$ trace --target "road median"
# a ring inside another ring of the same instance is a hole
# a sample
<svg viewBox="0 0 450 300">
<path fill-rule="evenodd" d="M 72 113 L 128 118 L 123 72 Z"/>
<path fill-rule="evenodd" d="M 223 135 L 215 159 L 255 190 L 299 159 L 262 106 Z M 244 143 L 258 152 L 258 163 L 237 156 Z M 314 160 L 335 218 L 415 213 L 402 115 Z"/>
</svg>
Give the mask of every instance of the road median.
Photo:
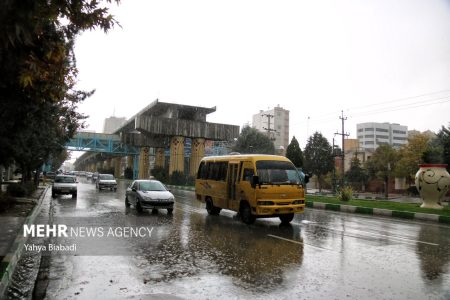
<svg viewBox="0 0 450 300">
<path fill-rule="evenodd" d="M 422 209 L 419 204 L 413 203 L 400 203 L 392 201 L 364 200 L 351 200 L 347 202 L 339 201 L 337 198 L 309 195 L 306 204 L 307 207 L 312 208 L 351 213 L 356 213 L 368 215 L 374 215 L 414 220 L 434 221 L 435 222 L 450 224 L 450 208 L 447 204 L 442 210 L 430 209 Z"/>
</svg>

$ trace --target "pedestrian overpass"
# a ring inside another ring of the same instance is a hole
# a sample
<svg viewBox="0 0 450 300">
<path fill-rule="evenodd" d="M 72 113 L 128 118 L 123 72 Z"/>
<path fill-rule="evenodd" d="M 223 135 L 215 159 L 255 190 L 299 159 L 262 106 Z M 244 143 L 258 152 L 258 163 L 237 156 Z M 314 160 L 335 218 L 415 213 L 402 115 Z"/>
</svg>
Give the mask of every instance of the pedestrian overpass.
<svg viewBox="0 0 450 300">
<path fill-rule="evenodd" d="M 97 133 L 85 132 L 79 132 L 65 145 L 66 149 L 73 151 L 82 151 L 93 152 L 108 153 L 118 155 L 139 155 L 139 149 L 133 146 L 125 144 L 121 141 L 120 135 L 114 134 Z"/>
</svg>

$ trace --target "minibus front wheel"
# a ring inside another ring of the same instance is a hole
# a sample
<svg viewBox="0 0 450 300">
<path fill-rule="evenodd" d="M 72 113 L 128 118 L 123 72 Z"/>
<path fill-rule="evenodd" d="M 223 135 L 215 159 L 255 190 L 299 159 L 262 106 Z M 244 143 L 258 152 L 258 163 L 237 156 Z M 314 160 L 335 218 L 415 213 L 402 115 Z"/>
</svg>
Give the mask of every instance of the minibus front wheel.
<svg viewBox="0 0 450 300">
<path fill-rule="evenodd" d="M 249 202 L 241 202 L 240 211 L 240 216 L 242 221 L 246 224 L 253 224 L 257 218 L 252 214 L 250 206 L 248 203 Z"/>
<path fill-rule="evenodd" d="M 282 223 L 284 224 L 288 224 L 292 221 L 294 217 L 294 213 L 288 213 L 290 214 L 285 214 L 279 215 L 279 217 Z"/>
</svg>

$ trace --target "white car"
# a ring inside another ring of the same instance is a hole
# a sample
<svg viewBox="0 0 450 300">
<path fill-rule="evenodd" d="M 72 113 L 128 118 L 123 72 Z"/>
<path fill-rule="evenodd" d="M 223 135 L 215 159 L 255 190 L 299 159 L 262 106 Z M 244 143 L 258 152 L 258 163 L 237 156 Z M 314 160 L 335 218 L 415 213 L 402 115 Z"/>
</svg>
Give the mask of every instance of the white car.
<svg viewBox="0 0 450 300">
<path fill-rule="evenodd" d="M 54 182 L 52 186 L 52 198 L 56 198 L 57 195 L 62 194 L 71 194 L 73 199 L 77 197 L 77 180 L 75 176 L 65 175 L 57 175 L 54 180 Z"/>
<path fill-rule="evenodd" d="M 104 189 L 104 188 L 116 191 L 117 189 L 117 183 L 113 175 L 109 174 L 100 174 L 98 175 L 98 179 L 96 182 L 96 186 L 98 190 Z"/>
</svg>

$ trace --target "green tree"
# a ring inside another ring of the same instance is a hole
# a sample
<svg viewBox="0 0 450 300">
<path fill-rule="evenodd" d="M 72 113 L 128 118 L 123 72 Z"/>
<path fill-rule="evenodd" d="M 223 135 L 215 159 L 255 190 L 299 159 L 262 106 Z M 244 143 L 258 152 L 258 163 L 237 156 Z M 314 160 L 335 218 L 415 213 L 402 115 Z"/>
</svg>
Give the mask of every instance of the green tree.
<svg viewBox="0 0 450 300">
<path fill-rule="evenodd" d="M 319 132 L 315 132 L 308 140 L 307 144 L 304 151 L 304 165 L 306 170 L 312 174 L 317 176 L 319 184 L 319 190 L 323 189 L 322 188 L 322 182 L 323 176 L 332 171 L 334 164 L 334 159 L 332 153 L 332 147 L 326 138 L 322 136 Z"/>
<path fill-rule="evenodd" d="M 449 166 L 450 166 L 450 124 L 447 129 L 443 126 L 437 135 L 437 139 L 439 143 L 442 148 L 442 161 Z"/>
<path fill-rule="evenodd" d="M 429 147 L 429 144 L 431 139 L 429 135 L 423 134 L 418 134 L 413 136 L 408 139 L 408 143 L 402 146 L 399 150 L 399 159 L 395 166 L 394 175 L 397 177 L 405 177 L 410 184 L 414 179 L 415 175 L 418 170 L 418 165 L 424 162 L 423 157 Z"/>
<path fill-rule="evenodd" d="M 93 93 L 75 90 L 77 74 L 74 51 L 75 37 L 84 30 L 98 28 L 108 31 L 116 22 L 105 7 L 100 7 L 99 1 L 72 0 L 53 1 L 39 0 L 26 0 L 20 1 L 6 0 L 0 2 L 0 75 L 0 118 L 2 122 L 0 129 L 0 164 L 6 165 L 13 161 L 21 166 L 24 181 L 30 180 L 31 170 L 36 169 L 51 157 L 57 157 L 63 149 L 64 145 L 82 124 L 84 117 L 76 111 L 78 104 Z"/>
<path fill-rule="evenodd" d="M 361 163 L 358 157 L 354 156 L 351 161 L 350 166 L 350 168 L 345 174 L 348 180 L 351 184 L 353 188 L 357 190 L 361 190 L 361 187 L 364 186 L 367 182 L 369 177 L 367 172 L 363 167 L 362 169 Z"/>
<path fill-rule="evenodd" d="M 244 154 L 246 153 L 271 154 L 275 154 L 275 147 L 273 143 L 268 136 L 261 132 L 256 129 L 249 126 L 245 126 L 242 130 L 237 140 L 236 144 L 233 148 L 233 150 Z"/>
<path fill-rule="evenodd" d="M 377 148 L 372 156 L 366 163 L 366 168 L 368 171 L 370 176 L 379 178 L 384 180 L 385 186 L 385 197 L 388 198 L 389 182 L 389 178 L 393 176 L 396 165 L 398 158 L 398 152 L 391 146 L 387 144 L 382 144 Z"/>
<path fill-rule="evenodd" d="M 295 166 L 299 168 L 304 166 L 303 165 L 303 154 L 298 142 L 294 135 L 290 143 L 287 148 L 286 153 L 286 157 L 292 161 Z"/>
</svg>

